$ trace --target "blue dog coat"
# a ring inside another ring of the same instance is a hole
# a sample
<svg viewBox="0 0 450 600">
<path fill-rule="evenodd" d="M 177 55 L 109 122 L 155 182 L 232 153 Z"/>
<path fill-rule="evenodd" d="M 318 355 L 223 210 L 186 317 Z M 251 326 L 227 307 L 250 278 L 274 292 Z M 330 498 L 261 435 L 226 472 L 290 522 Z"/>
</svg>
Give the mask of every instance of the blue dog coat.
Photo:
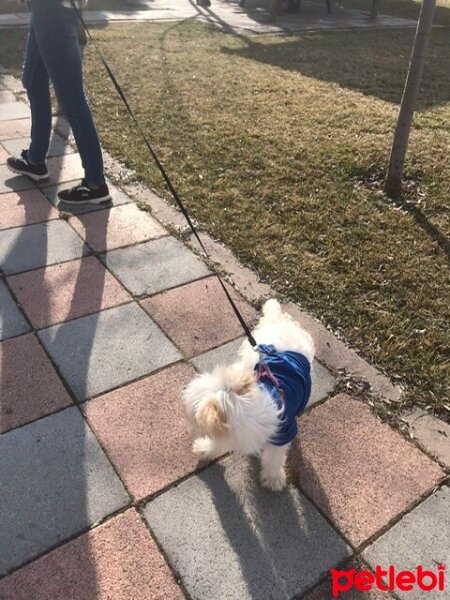
<svg viewBox="0 0 450 600">
<path fill-rule="evenodd" d="M 258 384 L 268 391 L 277 407 L 283 412 L 277 434 L 270 442 L 275 445 L 280 446 L 290 443 L 296 436 L 298 429 L 297 428 L 296 417 L 306 408 L 311 392 L 311 367 L 307 358 L 301 354 L 291 351 L 277 351 L 273 345 L 259 345 L 257 349 L 264 355 L 263 360 L 256 365 L 255 369 L 259 375 Z"/>
</svg>

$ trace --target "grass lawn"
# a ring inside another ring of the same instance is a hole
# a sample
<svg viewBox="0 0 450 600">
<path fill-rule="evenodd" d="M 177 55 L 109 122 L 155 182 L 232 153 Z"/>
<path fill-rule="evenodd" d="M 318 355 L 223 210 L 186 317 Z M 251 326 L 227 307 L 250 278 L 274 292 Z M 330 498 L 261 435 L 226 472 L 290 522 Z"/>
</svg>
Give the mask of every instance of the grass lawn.
<svg viewBox="0 0 450 600">
<path fill-rule="evenodd" d="M 186 22 L 116 26 L 95 30 L 95 35 L 188 207 L 203 226 L 284 295 L 296 301 L 336 331 L 370 361 L 407 386 L 406 401 L 431 407 L 440 415 L 450 415 L 450 161 L 450 38 L 448 29 L 435 30 L 429 51 L 425 79 L 408 155 L 406 204 L 400 208 L 387 201 L 379 189 L 387 161 L 414 32 L 401 30 L 318 33 L 300 36 L 241 36 L 226 34 L 206 25 Z M 86 81 L 104 146 L 135 171 L 138 178 L 166 193 L 158 175 L 114 94 L 91 47 L 86 54 Z M 13 68 L 19 69 L 24 32 L 4 31 L 0 44 Z"/>
</svg>

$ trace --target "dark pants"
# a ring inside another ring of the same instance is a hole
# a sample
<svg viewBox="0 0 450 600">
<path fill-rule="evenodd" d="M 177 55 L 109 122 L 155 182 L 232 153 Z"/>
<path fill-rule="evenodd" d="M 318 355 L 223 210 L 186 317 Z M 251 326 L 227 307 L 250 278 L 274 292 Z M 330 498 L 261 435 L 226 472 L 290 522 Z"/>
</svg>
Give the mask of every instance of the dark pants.
<svg viewBox="0 0 450 600">
<path fill-rule="evenodd" d="M 75 10 L 60 6 L 56 0 L 30 0 L 31 18 L 23 76 L 23 84 L 27 91 L 31 107 L 32 127 L 28 157 L 31 162 L 40 164 L 44 162 L 48 151 L 51 132 L 52 120 L 49 81 L 52 82 L 60 105 L 69 122 L 78 148 L 88 184 L 94 186 L 104 184 L 103 163 L 101 149 L 93 118 L 85 96 L 83 87 L 81 54 L 78 38 L 78 20 Z"/>
</svg>

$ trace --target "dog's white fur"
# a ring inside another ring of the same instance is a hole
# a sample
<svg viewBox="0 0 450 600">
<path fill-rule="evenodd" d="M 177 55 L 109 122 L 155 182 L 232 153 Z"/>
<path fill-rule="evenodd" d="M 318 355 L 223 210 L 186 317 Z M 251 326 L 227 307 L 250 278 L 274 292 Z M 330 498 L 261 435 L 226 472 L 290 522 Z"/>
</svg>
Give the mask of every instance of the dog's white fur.
<svg viewBox="0 0 450 600">
<path fill-rule="evenodd" d="M 279 423 L 279 414 L 276 406 L 268 393 L 258 385 L 254 368 L 260 357 L 246 340 L 239 351 L 240 359 L 229 366 L 216 366 L 212 372 L 199 375 L 193 379 L 185 389 L 183 395 L 187 415 L 196 436 L 193 446 L 194 453 L 202 460 L 212 459 L 224 453 L 233 451 L 242 454 L 258 454 L 261 458 L 261 484 L 274 492 L 283 489 L 286 479 L 284 468 L 289 445 L 277 446 L 270 443 L 270 439 L 276 434 Z M 312 363 L 314 356 L 314 345 L 312 337 L 289 315 L 282 312 L 279 302 L 273 299 L 267 301 L 263 307 L 263 315 L 253 333 L 255 339 L 258 344 L 272 344 L 278 351 L 294 351 L 302 354 Z"/>
</svg>

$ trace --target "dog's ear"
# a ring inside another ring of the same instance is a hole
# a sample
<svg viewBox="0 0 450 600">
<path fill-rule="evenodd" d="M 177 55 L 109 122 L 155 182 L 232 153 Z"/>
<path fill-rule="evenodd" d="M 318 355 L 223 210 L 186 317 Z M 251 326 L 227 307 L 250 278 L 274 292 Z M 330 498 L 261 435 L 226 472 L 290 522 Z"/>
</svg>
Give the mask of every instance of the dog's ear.
<svg viewBox="0 0 450 600">
<path fill-rule="evenodd" d="M 220 437 L 227 433 L 230 427 L 226 420 L 226 415 L 220 408 L 218 400 L 216 396 L 212 396 L 202 403 L 202 404 L 197 411 L 196 418 L 198 424 L 203 431 L 211 437 Z"/>
<path fill-rule="evenodd" d="M 232 388 L 235 393 L 240 396 L 244 396 L 249 394 L 256 381 L 256 374 L 252 371 L 243 370 L 239 369 L 240 370 L 236 372 Z"/>
</svg>

